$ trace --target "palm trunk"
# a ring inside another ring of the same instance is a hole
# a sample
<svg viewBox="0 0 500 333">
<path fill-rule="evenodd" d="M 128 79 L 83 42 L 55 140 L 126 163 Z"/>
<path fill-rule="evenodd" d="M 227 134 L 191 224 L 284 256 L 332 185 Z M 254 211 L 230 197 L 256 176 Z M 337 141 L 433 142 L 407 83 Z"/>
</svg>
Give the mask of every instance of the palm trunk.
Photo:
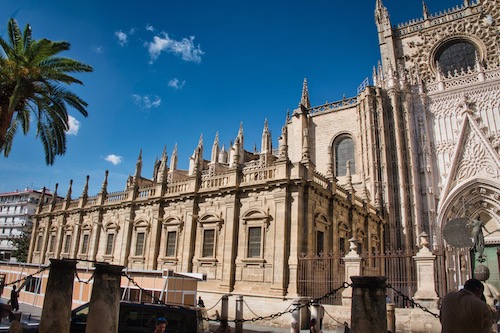
<svg viewBox="0 0 500 333">
<path fill-rule="evenodd" d="M 8 105 L 9 105 L 8 101 L 1 101 L 0 104 L 0 151 L 4 150 L 4 146 L 6 139 L 6 135 L 9 128 L 12 120 L 13 114 L 8 112 Z"/>
</svg>

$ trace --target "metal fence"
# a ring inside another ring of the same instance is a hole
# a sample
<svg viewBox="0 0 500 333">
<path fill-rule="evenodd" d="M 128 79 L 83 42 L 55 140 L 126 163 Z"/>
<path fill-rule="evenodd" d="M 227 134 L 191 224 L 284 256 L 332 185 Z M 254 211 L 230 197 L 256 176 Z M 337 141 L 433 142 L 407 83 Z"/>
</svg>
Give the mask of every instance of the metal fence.
<svg viewBox="0 0 500 333">
<path fill-rule="evenodd" d="M 334 289 L 339 287 L 345 281 L 345 266 L 343 260 L 343 254 L 339 255 L 330 254 L 312 255 L 303 255 L 299 259 L 298 283 L 299 295 L 303 297 L 314 299 L 322 296 Z M 360 255 L 362 259 L 361 264 L 362 275 L 367 276 L 385 276 L 388 282 L 393 288 L 407 296 L 412 297 L 417 289 L 416 269 L 413 259 L 415 251 L 388 250 L 384 253 L 371 253 L 365 252 Z M 387 289 L 387 297 L 400 308 L 411 306 L 392 289 Z M 343 304 L 341 294 L 336 294 L 322 302 L 326 304 L 339 305 Z M 443 266 L 437 264 L 436 269 L 441 270 Z M 437 280 L 443 274 L 436 274 Z"/>
<path fill-rule="evenodd" d="M 417 289 L 417 282 L 415 265 L 413 259 L 415 252 L 411 250 L 410 251 L 396 250 L 388 250 L 383 253 L 370 253 L 366 252 L 362 254 L 363 275 L 370 276 L 385 276 L 387 284 L 390 284 L 393 288 L 407 296 L 412 297 Z M 393 289 L 387 289 L 387 296 L 391 302 L 395 303 L 398 308 L 408 307 L 412 304 L 407 304 L 403 298 L 399 296 Z"/>
<path fill-rule="evenodd" d="M 298 282 L 299 295 L 305 297 L 313 299 L 321 297 L 340 286 L 344 283 L 345 270 L 345 266 L 342 259 L 343 255 L 335 255 L 331 253 L 330 254 L 310 255 L 303 254 L 299 257 Z M 337 293 L 321 301 L 323 304 L 342 305 L 342 299 L 341 294 Z"/>
</svg>

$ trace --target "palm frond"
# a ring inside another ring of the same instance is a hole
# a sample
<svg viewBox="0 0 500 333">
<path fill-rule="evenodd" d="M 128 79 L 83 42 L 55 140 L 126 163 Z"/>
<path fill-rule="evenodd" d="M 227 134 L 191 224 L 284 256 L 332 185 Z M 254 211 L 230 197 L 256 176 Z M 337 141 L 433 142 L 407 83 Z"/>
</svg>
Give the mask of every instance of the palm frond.
<svg viewBox="0 0 500 333">
<path fill-rule="evenodd" d="M 16 52 L 21 53 L 23 44 L 22 43 L 22 35 L 16 20 L 11 18 L 9 21 L 8 26 L 8 30 L 9 38 L 12 46 L 13 47 L 11 48 L 16 50 Z"/>
</svg>

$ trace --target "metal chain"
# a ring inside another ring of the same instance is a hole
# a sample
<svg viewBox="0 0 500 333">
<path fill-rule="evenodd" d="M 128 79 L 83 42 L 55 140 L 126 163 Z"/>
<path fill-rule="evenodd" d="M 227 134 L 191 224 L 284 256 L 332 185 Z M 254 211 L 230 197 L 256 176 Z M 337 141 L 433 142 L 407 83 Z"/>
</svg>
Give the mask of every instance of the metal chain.
<svg viewBox="0 0 500 333">
<path fill-rule="evenodd" d="M 50 267 L 50 264 L 49 266 L 40 268 L 37 272 L 30 274 L 25 277 L 8 283 L 4 284 L 4 286 L 7 286 L 16 284 L 20 282 L 23 282 L 29 278 L 33 277 L 33 276 L 38 274 L 44 271 Z"/>
<path fill-rule="evenodd" d="M 324 313 L 325 313 L 332 319 L 336 322 L 340 324 L 345 326 L 347 324 L 346 322 L 342 323 L 335 318 L 326 311 L 326 309 L 323 309 Z"/>
<path fill-rule="evenodd" d="M 285 311 L 279 312 L 266 316 L 259 316 L 249 319 L 236 319 L 231 322 L 240 323 L 247 322 L 254 322 L 262 320 L 267 320 L 272 319 L 283 316 L 284 314 L 291 313 L 304 307 L 306 307 L 313 303 L 318 303 L 322 300 L 331 296 L 338 292 L 339 290 L 344 289 L 351 286 L 351 284 L 345 282 L 338 288 L 334 289 L 320 298 L 314 299 L 308 302 L 294 307 L 290 309 L 290 305 Z"/>
<path fill-rule="evenodd" d="M 207 309 L 205 310 L 207 311 L 209 311 L 216 307 L 220 302 L 222 299 L 221 297 L 213 306 Z"/>
<path fill-rule="evenodd" d="M 77 278 L 78 282 L 84 283 L 85 284 L 89 284 L 91 280 L 95 277 L 95 269 L 89 279 L 86 281 L 82 280 L 79 276 L 77 270 L 75 270 L 75 277 Z"/>
<path fill-rule="evenodd" d="M 126 277 L 132 284 L 138 288 L 147 295 L 151 297 L 155 302 L 159 304 L 166 305 L 166 303 L 162 301 L 162 300 L 155 296 L 149 291 L 143 288 L 130 276 L 125 272 L 122 272 L 122 276 Z"/>
<path fill-rule="evenodd" d="M 425 307 L 419 304 L 409 297 L 405 295 L 400 291 L 395 289 L 391 284 L 387 284 L 386 287 L 396 292 L 398 296 L 402 297 L 404 300 L 408 302 L 414 306 L 419 308 L 425 312 L 426 312 L 432 315 L 436 318 L 440 318 L 439 314 L 434 313 L 429 310 Z"/>
</svg>

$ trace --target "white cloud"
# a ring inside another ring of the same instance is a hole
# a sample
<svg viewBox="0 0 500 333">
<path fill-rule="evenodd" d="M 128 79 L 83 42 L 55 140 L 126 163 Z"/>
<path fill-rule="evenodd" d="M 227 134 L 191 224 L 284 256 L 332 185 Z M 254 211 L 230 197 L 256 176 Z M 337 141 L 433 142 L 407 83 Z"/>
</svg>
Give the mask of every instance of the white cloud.
<svg viewBox="0 0 500 333">
<path fill-rule="evenodd" d="M 170 80 L 169 79 L 168 86 L 173 88 L 177 90 L 180 89 L 181 89 L 185 86 L 186 82 L 185 80 L 181 81 L 179 79 L 175 78 L 174 78 Z"/>
<path fill-rule="evenodd" d="M 146 30 L 149 31 L 153 32 L 154 31 L 155 31 L 154 27 L 152 25 L 148 24 L 146 26 Z"/>
<path fill-rule="evenodd" d="M 68 118 L 68 122 L 69 128 L 66 132 L 66 134 L 71 135 L 77 135 L 80 127 L 80 122 L 76 119 L 73 117 L 69 115 Z"/>
<path fill-rule="evenodd" d="M 109 154 L 109 155 L 105 157 L 105 160 L 113 164 L 114 165 L 116 165 L 122 162 L 123 160 L 123 158 L 114 154 Z"/>
<path fill-rule="evenodd" d="M 115 36 L 116 36 L 118 40 L 118 44 L 121 46 L 125 46 L 127 44 L 128 40 L 128 35 L 122 31 L 120 30 L 115 32 Z"/>
<path fill-rule="evenodd" d="M 163 51 L 175 54 L 175 55 L 180 56 L 182 60 L 190 62 L 194 62 L 198 63 L 201 62 L 201 57 L 204 53 L 201 49 L 199 45 L 195 46 L 194 43 L 194 36 L 190 36 L 189 38 L 183 38 L 182 40 L 178 41 L 170 38 L 167 33 L 163 32 L 160 36 L 154 36 L 153 41 L 145 44 L 148 48 L 148 50 L 150 57 L 150 63 L 153 63 L 159 56 Z"/>
<path fill-rule="evenodd" d="M 156 108 L 160 106 L 161 102 L 161 98 L 159 96 L 155 95 L 143 95 L 143 96 L 135 94 L 132 94 L 131 96 L 135 104 L 136 105 L 143 109 L 147 109 L 148 110 L 152 108 Z"/>
<path fill-rule="evenodd" d="M 101 46 L 92 46 L 92 50 L 96 53 L 98 54 L 102 54 L 103 52 L 103 47 Z"/>
</svg>

